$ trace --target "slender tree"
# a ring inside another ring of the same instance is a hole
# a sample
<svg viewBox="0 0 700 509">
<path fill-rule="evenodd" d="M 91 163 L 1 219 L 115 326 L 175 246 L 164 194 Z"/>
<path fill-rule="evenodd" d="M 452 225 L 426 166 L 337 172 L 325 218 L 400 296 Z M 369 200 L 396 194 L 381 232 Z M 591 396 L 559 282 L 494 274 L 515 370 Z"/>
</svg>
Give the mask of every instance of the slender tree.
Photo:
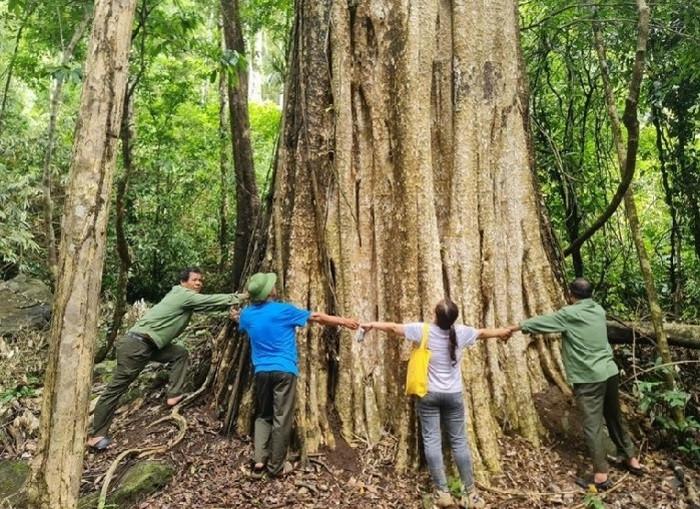
<svg viewBox="0 0 700 509">
<path fill-rule="evenodd" d="M 232 73 L 233 79 L 227 79 L 229 109 L 234 167 L 236 179 L 236 221 L 234 247 L 234 255 L 232 263 L 232 282 L 235 287 L 239 285 L 256 223 L 260 205 L 255 177 L 248 108 L 248 74 L 247 65 L 244 58 Z M 245 47 L 240 15 L 240 0 L 221 0 L 221 6 L 225 47 L 230 52 L 234 52 L 240 57 L 245 57 Z"/>
<path fill-rule="evenodd" d="M 6 108 L 15 65 L 16 65 L 20 45 L 23 33 L 29 22 L 32 16 L 39 4 L 38 0 L 28 0 L 25 4 L 22 19 L 19 27 L 16 33 L 13 52 L 9 62 L 3 74 L 5 75 L 5 82 L 3 88 L 2 100 L 0 103 L 0 133 L 2 132 L 5 119 Z"/>
<path fill-rule="evenodd" d="M 639 122 L 637 116 L 637 105 L 644 68 L 649 29 L 650 9 L 644 0 L 636 0 L 639 17 L 635 59 L 623 120 L 627 133 L 627 145 L 623 141 L 622 124 L 618 114 L 613 90 L 610 80 L 605 46 L 600 22 L 594 19 L 593 26 L 594 42 L 601 66 L 601 74 L 617 159 L 621 174 L 633 173 L 636 162 L 639 133 Z M 637 254 L 649 306 L 650 316 L 656 339 L 656 347 L 664 364 L 673 363 L 664 326 L 664 319 L 657 292 L 649 256 L 644 242 L 633 188 L 629 187 L 624 194 L 625 213 Z M 670 368 L 662 371 L 668 389 L 674 389 L 676 384 L 675 371 Z M 676 406 L 671 409 L 674 419 L 679 424 L 684 421 L 683 407 Z"/>
<path fill-rule="evenodd" d="M 75 507 L 79 491 L 86 431 L 94 346 L 97 329 L 98 302 L 101 284 L 109 200 L 126 83 L 132 23 L 136 0 L 97 0 L 95 9 L 70 171 L 70 179 L 63 215 L 57 279 L 40 425 L 40 438 L 30 484 L 29 493 L 32 507 L 52 509 Z"/>
</svg>

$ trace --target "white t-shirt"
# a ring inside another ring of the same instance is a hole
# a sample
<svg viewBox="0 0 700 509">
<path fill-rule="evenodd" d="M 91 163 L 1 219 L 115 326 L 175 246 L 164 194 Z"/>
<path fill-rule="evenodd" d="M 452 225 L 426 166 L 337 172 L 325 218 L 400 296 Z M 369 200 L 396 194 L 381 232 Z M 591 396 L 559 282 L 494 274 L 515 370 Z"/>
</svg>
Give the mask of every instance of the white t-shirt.
<svg viewBox="0 0 700 509">
<path fill-rule="evenodd" d="M 434 324 L 430 324 L 428 338 L 428 349 L 432 352 L 428 372 L 428 392 L 454 393 L 462 391 L 461 361 L 464 347 L 473 346 L 478 336 L 477 329 L 455 323 L 455 328 L 457 339 L 456 364 L 454 366 L 450 357 L 449 336 L 449 330 L 443 330 Z M 423 323 L 408 323 L 404 326 L 405 338 L 415 342 L 420 343 L 423 331 Z"/>
</svg>

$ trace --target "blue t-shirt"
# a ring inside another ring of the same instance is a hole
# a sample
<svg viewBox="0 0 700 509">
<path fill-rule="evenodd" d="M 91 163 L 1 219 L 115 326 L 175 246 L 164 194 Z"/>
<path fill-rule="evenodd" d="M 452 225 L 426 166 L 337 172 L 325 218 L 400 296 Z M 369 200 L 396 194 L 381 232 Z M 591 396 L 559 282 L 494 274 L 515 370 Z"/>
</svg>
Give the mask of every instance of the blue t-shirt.
<svg viewBox="0 0 700 509">
<path fill-rule="evenodd" d="M 269 301 L 262 303 L 251 304 L 242 310 L 239 321 L 239 329 L 246 332 L 250 339 L 252 358 L 255 373 L 277 371 L 291 373 L 298 376 L 298 367 L 296 337 L 296 327 L 306 325 L 311 314 L 308 310 L 300 309 L 293 305 L 281 302 Z"/>
</svg>

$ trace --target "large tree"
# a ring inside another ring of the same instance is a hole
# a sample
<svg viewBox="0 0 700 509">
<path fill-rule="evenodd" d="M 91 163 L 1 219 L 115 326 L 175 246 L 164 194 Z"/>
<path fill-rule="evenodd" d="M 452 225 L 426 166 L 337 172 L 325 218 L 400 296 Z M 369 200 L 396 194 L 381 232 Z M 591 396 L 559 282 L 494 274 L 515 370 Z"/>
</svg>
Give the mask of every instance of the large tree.
<svg viewBox="0 0 700 509">
<path fill-rule="evenodd" d="M 98 304 L 101 285 L 109 201 L 126 84 L 132 22 L 136 0 L 97 0 L 95 9 L 70 170 L 70 179 L 63 213 L 56 288 L 50 335 L 50 347 L 46 370 L 40 429 L 40 439 L 29 492 L 32 507 L 56 509 L 75 507 L 79 491 L 90 394 L 93 354 L 97 330 Z"/>
<path fill-rule="evenodd" d="M 285 297 L 300 305 L 364 319 L 431 320 L 433 305 L 446 294 L 459 304 L 463 322 L 479 326 L 504 325 L 557 307 L 564 301 L 556 254 L 548 226 L 541 212 L 529 143 L 526 89 L 520 55 L 517 8 L 515 0 L 481 2 L 437 0 L 332 2 L 328 0 L 299 0 L 297 4 L 282 130 L 265 244 L 257 263 L 279 274 Z M 398 435 L 397 465 L 406 467 L 416 455 L 415 424 L 403 387 L 409 345 L 373 334 L 361 345 L 345 333 L 311 327 L 299 335 L 301 376 L 298 394 L 298 437 L 305 452 L 336 443 L 331 415 L 338 418 L 340 434 L 347 439 L 359 436 L 376 443 L 385 427 Z M 541 430 L 532 395 L 553 383 L 566 393 L 557 341 L 516 335 L 507 344 L 487 340 L 464 357 L 464 375 L 476 464 L 493 472 L 500 470 L 498 436 L 504 428 L 513 429 L 537 444 Z M 250 398 L 244 397 L 239 423 L 246 424 Z"/>
</svg>

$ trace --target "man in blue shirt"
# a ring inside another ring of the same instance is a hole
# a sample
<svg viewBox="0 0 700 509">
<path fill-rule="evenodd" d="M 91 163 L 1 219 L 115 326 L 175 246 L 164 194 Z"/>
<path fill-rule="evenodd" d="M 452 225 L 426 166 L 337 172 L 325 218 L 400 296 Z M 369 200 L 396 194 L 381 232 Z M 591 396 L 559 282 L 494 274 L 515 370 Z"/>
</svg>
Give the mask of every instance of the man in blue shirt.
<svg viewBox="0 0 700 509">
<path fill-rule="evenodd" d="M 250 339 L 252 361 L 254 369 L 256 412 L 254 435 L 254 459 L 253 476 L 260 478 L 266 471 L 272 476 L 289 473 L 292 465 L 284 463 L 292 427 L 296 389 L 296 379 L 299 372 L 296 339 L 296 327 L 305 326 L 309 321 L 328 326 L 341 326 L 355 330 L 359 324 L 357 320 L 333 316 L 298 308 L 293 305 L 275 300 L 277 295 L 275 285 L 277 277 L 275 273 L 258 273 L 251 276 L 247 287 L 251 303 L 240 314 L 239 329 L 247 333 Z"/>
</svg>

